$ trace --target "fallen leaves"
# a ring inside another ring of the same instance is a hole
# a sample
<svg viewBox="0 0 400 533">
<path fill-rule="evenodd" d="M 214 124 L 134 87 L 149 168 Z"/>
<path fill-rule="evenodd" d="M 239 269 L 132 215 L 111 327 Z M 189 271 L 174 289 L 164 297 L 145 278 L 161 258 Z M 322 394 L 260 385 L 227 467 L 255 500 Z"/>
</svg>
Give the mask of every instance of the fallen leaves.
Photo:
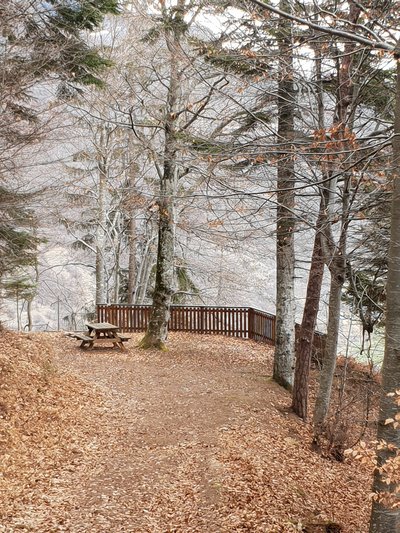
<svg viewBox="0 0 400 533">
<path fill-rule="evenodd" d="M 171 333 L 168 352 L 144 351 L 135 347 L 141 336 L 134 334 L 125 353 L 109 350 L 81 351 L 73 340 L 47 334 L 21 335 L 6 333 L 1 341 L 0 369 L 1 440 L 4 475 L 0 482 L 4 504 L 1 510 L 1 523 L 7 532 L 19 529 L 39 533 L 66 531 L 74 533 L 147 533 L 208 533 L 317 531 L 322 523 L 338 523 L 345 533 L 362 533 L 367 531 L 369 508 L 370 476 L 367 469 L 356 465 L 339 463 L 322 457 L 311 450 L 309 428 L 288 412 L 289 394 L 270 380 L 273 350 L 269 347 L 233 338 Z"/>
</svg>

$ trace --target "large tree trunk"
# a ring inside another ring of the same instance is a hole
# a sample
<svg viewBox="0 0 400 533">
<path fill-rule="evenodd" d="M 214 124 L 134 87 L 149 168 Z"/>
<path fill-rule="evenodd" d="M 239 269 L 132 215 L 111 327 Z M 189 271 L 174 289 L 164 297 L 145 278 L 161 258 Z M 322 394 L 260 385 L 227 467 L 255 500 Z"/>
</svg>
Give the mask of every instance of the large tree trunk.
<svg viewBox="0 0 400 533">
<path fill-rule="evenodd" d="M 113 299 L 115 303 L 120 303 L 120 286 L 121 272 L 121 268 L 120 264 L 121 256 L 120 243 L 115 242 L 115 247 L 114 256 L 115 260 L 114 271 L 114 297 Z"/>
<path fill-rule="evenodd" d="M 148 328 L 145 335 L 140 344 L 144 348 L 151 348 L 164 349 L 168 331 L 168 323 L 170 316 L 170 309 L 173 291 L 174 277 L 175 214 L 174 205 L 175 190 L 178 177 L 177 160 L 177 149 L 175 123 L 178 115 L 177 108 L 179 101 L 181 74 L 179 67 L 180 47 L 179 42 L 182 29 L 182 19 L 177 13 L 172 28 L 166 30 L 166 42 L 170 55 L 170 76 L 167 96 L 164 145 L 164 157 L 163 172 L 160 181 L 160 197 L 158 203 L 159 212 L 158 225 L 158 240 L 156 274 L 152 310 Z M 182 0 L 179 1 L 179 8 L 183 4 Z"/>
<path fill-rule="evenodd" d="M 123 224 L 122 216 L 121 212 L 115 212 L 110 232 L 113 237 L 113 242 L 114 270 L 113 274 L 114 280 L 114 290 L 113 288 L 114 296 L 113 300 L 116 304 L 120 302 L 121 294 L 120 295 L 121 287 L 121 259 L 122 253 L 121 249 L 122 243 L 122 236 L 124 231 Z"/>
<path fill-rule="evenodd" d="M 395 428 L 392 424 L 385 424 L 385 420 L 395 417 L 399 409 L 388 395 L 398 389 L 400 384 L 400 244 L 400 41 L 396 55 L 397 63 L 397 74 L 395 120 L 393 142 L 393 171 L 394 185 L 391 216 L 391 233 L 388 258 L 387 303 L 384 362 L 381 370 L 382 376 L 382 388 L 378 430 L 378 441 L 382 440 L 398 449 L 400 448 L 400 427 Z M 370 527 L 370 533 L 386 533 L 400 531 L 400 508 L 389 508 L 378 501 L 374 501 L 372 508 Z M 396 488 L 394 484 L 386 485 L 383 480 L 380 472 L 375 470 L 373 489 L 375 493 L 395 493 Z M 378 465 L 381 466 L 396 453 L 383 448 L 378 451 Z"/>
<path fill-rule="evenodd" d="M 293 214 L 295 202 L 294 185 L 295 185 L 293 144 L 294 130 L 294 117 L 295 95 L 293 79 L 292 34 L 292 23 L 284 17 L 280 17 L 278 33 L 279 55 L 278 111 L 278 140 L 280 156 L 277 172 L 277 232 L 276 297 L 276 343 L 273 376 L 275 381 L 286 388 L 291 388 L 293 381 L 293 364 L 295 345 L 295 311 L 294 288 L 294 267 L 295 263 L 294 240 L 295 219 Z M 286 0 L 281 0 L 279 9 L 290 12 L 290 3 Z"/>
<path fill-rule="evenodd" d="M 164 184 L 165 196 L 162 195 L 159 205 L 159 224 L 157 257 L 155 285 L 153 299 L 152 312 L 147 331 L 140 344 L 144 348 L 155 347 L 153 348 L 164 349 L 168 331 L 168 323 L 170 315 L 170 308 L 173 290 L 174 272 L 174 208 L 173 195 L 171 190 L 170 172 L 173 169 L 168 168 L 166 173 L 164 167 Z"/>
</svg>

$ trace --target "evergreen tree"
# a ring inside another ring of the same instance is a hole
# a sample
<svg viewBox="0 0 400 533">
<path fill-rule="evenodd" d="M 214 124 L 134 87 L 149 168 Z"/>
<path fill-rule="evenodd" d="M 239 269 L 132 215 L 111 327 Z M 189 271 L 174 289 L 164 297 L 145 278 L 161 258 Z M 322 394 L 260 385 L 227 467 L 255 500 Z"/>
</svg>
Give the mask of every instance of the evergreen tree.
<svg viewBox="0 0 400 533">
<path fill-rule="evenodd" d="M 36 220 L 32 212 L 21 206 L 29 200 L 29 195 L 8 190 L 4 186 L 0 186 L 0 279 L 7 274 L 14 271 L 18 266 L 29 266 L 34 264 L 39 239 L 33 235 L 32 231 L 36 225 Z"/>
<path fill-rule="evenodd" d="M 30 264 L 35 260 L 38 239 L 30 232 L 35 223 L 31 213 L 22 206 L 28 199 L 27 195 L 14 192 L 8 184 L 21 170 L 19 166 L 22 149 L 39 139 L 45 133 L 37 114 L 40 108 L 37 88 L 42 84 L 53 85 L 57 82 L 59 96 L 68 96 L 76 93 L 81 85 L 101 85 L 100 72 L 111 63 L 99 54 L 95 47 L 89 44 L 85 34 L 96 29 L 102 22 L 106 13 L 118 13 L 118 0 L 49 0 L 45 2 L 38 0 L 3 0 L 0 6 L 0 107 L 0 272 L 0 278 L 18 266 Z"/>
</svg>

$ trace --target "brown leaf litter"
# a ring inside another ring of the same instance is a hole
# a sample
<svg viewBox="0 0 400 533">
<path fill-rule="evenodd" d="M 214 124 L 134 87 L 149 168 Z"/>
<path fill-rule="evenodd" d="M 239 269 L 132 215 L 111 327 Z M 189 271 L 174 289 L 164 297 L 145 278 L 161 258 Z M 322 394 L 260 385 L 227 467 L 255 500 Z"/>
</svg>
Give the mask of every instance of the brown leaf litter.
<svg viewBox="0 0 400 533">
<path fill-rule="evenodd" d="M 58 334 L 18 334 L 6 332 L 0 338 L 0 444 L 2 474 L 0 478 L 0 532 L 143 533 L 201 533 L 321 531 L 316 524 L 330 521 L 340 524 L 344 533 L 362 533 L 368 530 L 370 475 L 363 467 L 338 462 L 322 457 L 311 450 L 309 429 L 287 410 L 290 400 L 289 394 L 271 381 L 272 349 L 254 342 L 224 337 L 171 333 L 168 352 L 144 351 L 135 347 L 141 335 L 133 335 L 125 353 L 102 348 L 89 352 L 78 349 L 78 342 Z"/>
</svg>

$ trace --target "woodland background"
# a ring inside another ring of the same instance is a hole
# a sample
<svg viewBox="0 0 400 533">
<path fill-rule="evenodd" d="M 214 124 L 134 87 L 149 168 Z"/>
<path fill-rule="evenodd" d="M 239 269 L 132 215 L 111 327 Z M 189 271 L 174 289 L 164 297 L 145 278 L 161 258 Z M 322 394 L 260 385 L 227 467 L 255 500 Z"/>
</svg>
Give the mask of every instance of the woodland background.
<svg viewBox="0 0 400 533">
<path fill-rule="evenodd" d="M 181 8 L 188 13 L 181 39 L 182 55 L 174 58 L 183 68 L 177 95 L 181 126 L 177 159 L 180 174 L 176 189 L 175 302 L 226 305 L 250 305 L 275 313 L 276 287 L 276 178 L 280 156 L 277 147 L 277 82 L 283 66 L 276 39 L 277 17 L 260 15 L 250 3 L 230 7 L 213 2 L 184 4 L 163 12 L 158 2 L 126 2 L 119 17 L 108 18 L 88 39 L 110 63 L 97 83 L 79 87 L 70 80 L 33 80 L 28 69 L 18 73 L 22 93 L 10 102 L 10 115 L 4 114 L 2 172 L 3 249 L 14 248 L 2 268 L 2 322 L 8 326 L 26 330 L 79 329 L 97 302 L 151 303 L 156 256 L 157 226 L 157 200 L 167 94 L 168 63 L 172 55 L 160 31 Z M 294 67 L 295 116 L 293 129 L 296 164 L 295 236 L 295 292 L 297 321 L 301 320 L 320 197 L 324 190 L 320 183 L 333 156 L 325 153 L 338 151 L 335 189 L 331 191 L 330 205 L 332 233 L 339 239 L 345 175 L 351 174 L 351 208 L 349 212 L 347 261 L 357 276 L 357 291 L 347 280 L 339 342 L 342 351 L 360 352 L 363 328 L 359 319 L 360 310 L 379 326 L 382 304 L 368 294 L 375 305 L 369 310 L 365 295 L 372 282 L 382 290 L 388 226 L 385 220 L 388 191 L 389 143 L 393 109 L 393 61 L 382 53 L 354 47 L 349 78 L 351 86 L 346 121 L 349 147 L 344 150 L 329 139 L 335 134 L 335 117 L 346 43 L 300 27 L 294 29 L 293 44 L 286 52 Z M 323 332 L 326 328 L 330 270 L 326 265 L 318 326 Z M 18 54 L 18 47 L 3 43 L 2 64 L 10 70 Z M 380 334 L 373 349 L 377 362 L 382 354 Z M 329 5 L 314 6 L 316 21 Z M 10 25 L 19 19 L 15 11 L 3 22 Z M 2 84 L 3 102 L 10 94 L 10 86 Z M 46 62 L 46 55 L 34 59 Z"/>
</svg>

